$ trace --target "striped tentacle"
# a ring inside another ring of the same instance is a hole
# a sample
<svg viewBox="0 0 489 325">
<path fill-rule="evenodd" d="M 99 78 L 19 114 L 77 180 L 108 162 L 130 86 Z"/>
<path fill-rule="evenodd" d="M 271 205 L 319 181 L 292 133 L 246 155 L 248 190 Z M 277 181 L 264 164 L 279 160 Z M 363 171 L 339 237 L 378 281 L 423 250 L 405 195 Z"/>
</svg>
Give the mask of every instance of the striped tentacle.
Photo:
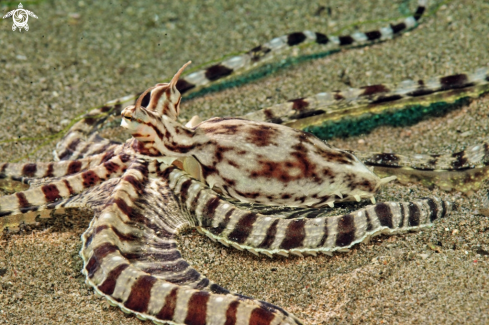
<svg viewBox="0 0 489 325">
<path fill-rule="evenodd" d="M 234 56 L 219 63 L 200 71 L 194 72 L 179 80 L 177 84 L 177 88 L 182 94 L 191 90 L 194 91 L 212 82 L 242 71 L 259 62 L 262 62 L 273 57 L 278 52 L 291 47 L 307 43 L 316 43 L 320 45 L 332 45 L 340 47 L 370 43 L 390 39 L 404 31 L 414 28 L 425 11 L 427 0 L 418 0 L 418 6 L 414 14 L 398 24 L 393 24 L 379 29 L 366 32 L 356 32 L 350 35 L 337 36 L 328 36 L 322 33 L 309 31 L 291 33 L 280 37 L 275 38 L 264 44 L 256 47 L 245 53 L 240 55 Z"/>
<path fill-rule="evenodd" d="M 86 139 L 77 132 L 73 132 L 69 131 L 65 137 L 58 143 L 55 151 L 53 152 L 56 160 L 75 160 L 110 151 L 114 151 L 122 144 L 119 142 L 104 138 L 100 136 L 96 132 Z"/>
<path fill-rule="evenodd" d="M 338 36 L 327 36 L 321 33 L 308 31 L 291 33 L 274 39 L 243 54 L 233 57 L 200 71 L 194 72 L 178 81 L 177 88 L 182 93 L 199 89 L 208 84 L 248 68 L 273 57 L 278 51 L 308 42 L 322 45 L 331 44 L 341 47 L 385 40 L 397 35 L 416 26 L 417 21 L 422 17 L 427 5 L 427 0 L 418 0 L 418 6 L 413 15 L 407 18 L 402 22 L 365 33 L 359 32 L 350 35 Z M 108 102 L 104 106 L 92 110 L 72 127 L 58 144 L 55 153 L 55 157 L 60 160 L 70 160 L 77 159 L 100 153 L 111 149 L 117 142 L 101 138 L 95 133 L 110 115 L 119 115 L 123 104 L 131 103 L 138 98 L 138 94 L 133 94 Z"/>
<path fill-rule="evenodd" d="M 170 186 L 186 210 L 195 215 L 196 223 L 200 230 L 212 239 L 241 250 L 246 249 L 256 254 L 260 253 L 270 256 L 277 254 L 286 256 L 290 253 L 295 255 L 323 253 L 330 254 L 335 251 L 343 251 L 380 233 L 393 234 L 410 230 L 414 230 L 430 226 L 434 220 L 445 217 L 451 210 L 451 203 L 435 198 L 428 198 L 410 202 L 397 203 L 391 202 L 374 204 L 346 215 L 329 217 L 324 216 L 327 210 L 323 209 L 306 209 L 301 212 L 296 212 L 292 220 L 290 216 L 278 215 L 265 215 L 241 208 L 231 202 L 223 199 L 214 192 L 197 181 L 190 178 L 182 171 L 174 169 L 169 174 Z"/>
<path fill-rule="evenodd" d="M 88 230 L 82 235 L 83 245 L 80 254 L 84 261 L 83 273 L 87 278 L 87 283 L 95 288 L 97 293 L 107 298 L 111 304 L 118 306 L 125 312 L 134 314 L 141 319 L 149 319 L 158 324 L 299 324 L 295 317 L 272 305 L 245 297 L 231 294 L 225 289 L 213 283 L 193 269 L 181 256 L 174 237 L 180 228 L 188 225 L 188 220 L 179 217 L 179 207 L 164 177 L 165 170 L 157 170 L 154 162 L 135 161 L 130 166 L 114 189 L 106 206 L 93 220 Z"/>
<path fill-rule="evenodd" d="M 433 78 L 429 80 L 406 80 L 398 84 L 380 84 L 342 91 L 326 92 L 320 93 L 310 97 L 293 99 L 285 103 L 272 106 L 243 116 L 247 119 L 288 125 L 292 127 L 303 129 L 312 125 L 317 125 L 329 121 L 338 121 L 345 118 L 370 112 L 378 114 L 380 107 L 386 107 L 391 112 L 394 107 L 400 109 L 412 103 L 423 104 L 438 101 L 453 102 L 462 97 L 476 97 L 489 91 L 489 73 L 487 68 L 481 68 L 470 74 L 465 73 Z"/>
<path fill-rule="evenodd" d="M 336 251 L 341 252 L 347 251 L 353 246 L 379 234 L 395 234 L 431 226 L 432 222 L 438 218 L 445 217 L 451 209 L 450 203 L 433 198 L 409 202 L 392 202 L 378 203 L 342 216 L 320 217 L 327 211 L 309 211 L 302 214 L 296 213 L 294 219 L 285 219 L 280 216 L 270 215 L 263 215 L 247 210 L 238 210 L 227 203 L 217 206 L 224 211 L 213 216 L 201 215 L 203 222 L 211 225 L 201 229 L 207 236 L 226 245 L 248 250 L 255 254 L 260 253 L 270 256 L 274 254 L 286 256 L 290 254 L 301 256 L 305 254 L 315 255 L 318 251 L 329 255 Z"/>
<path fill-rule="evenodd" d="M 134 101 L 137 96 L 136 94 L 127 96 L 108 102 L 101 107 L 92 110 L 82 117 L 83 118 L 72 126 L 65 135 L 58 143 L 56 147 L 55 156 L 60 160 L 72 160 L 81 158 L 111 150 L 120 143 L 106 139 L 99 136 L 97 132 L 103 124 L 111 115 L 115 115 L 119 116 L 123 104 Z"/>
<path fill-rule="evenodd" d="M 57 206 L 56 202 L 70 197 L 88 189 L 101 183 L 108 179 L 116 177 L 122 174 L 126 167 L 126 163 L 131 157 L 125 154 L 116 156 L 109 160 L 95 167 L 71 176 L 68 176 L 56 182 L 50 183 L 25 191 L 6 196 L 0 197 L 0 219 L 7 216 L 19 213 L 24 213 L 32 211 L 39 211 L 48 208 L 53 208 Z"/>
<path fill-rule="evenodd" d="M 69 160 L 79 159 L 102 153 L 109 151 L 116 151 L 121 144 L 121 142 L 103 138 L 97 134 L 99 133 L 95 133 L 86 141 L 81 142 L 76 146 L 76 150 L 72 152 L 68 155 L 64 155 L 62 160 Z M 55 151 L 55 157 L 57 154 Z"/>
<path fill-rule="evenodd" d="M 338 36 L 327 36 L 321 33 L 308 31 L 291 33 L 280 37 L 275 38 L 264 44 L 256 47 L 246 53 L 232 57 L 205 69 L 192 73 L 178 81 L 177 88 L 182 94 L 199 89 L 204 86 L 228 76 L 244 70 L 259 63 L 271 58 L 279 51 L 304 43 L 316 43 L 322 45 L 331 44 L 341 47 L 374 42 L 388 39 L 414 27 L 425 11 L 427 0 L 418 0 L 418 6 L 413 15 L 407 18 L 402 22 L 365 33 L 359 32 L 350 35 Z M 104 139 L 99 137 L 96 132 L 111 114 L 118 115 L 123 105 L 137 100 L 138 94 L 133 94 L 109 102 L 100 108 L 96 108 L 85 115 L 82 120 L 73 125 L 64 137 L 57 145 L 55 155 L 58 160 L 72 160 L 103 152 L 112 148 L 117 142 Z"/>
<path fill-rule="evenodd" d="M 354 152 L 357 157 L 367 165 L 372 166 L 376 175 L 386 176 L 395 175 L 400 182 L 416 182 L 420 181 L 426 186 L 436 185 L 442 189 L 448 191 L 455 189 L 465 192 L 476 190 L 480 187 L 489 176 L 489 139 L 484 139 L 487 141 L 468 147 L 462 151 L 443 155 L 431 154 L 417 154 L 406 156 L 390 153 Z"/>
<path fill-rule="evenodd" d="M 47 215 L 48 214 L 41 215 L 36 213 L 40 211 L 61 209 L 62 208 L 87 208 L 96 211 L 100 211 L 100 208 L 105 205 L 109 198 L 108 196 L 117 184 L 119 180 L 118 178 L 112 178 L 98 185 L 83 191 L 81 193 L 49 203 L 44 206 L 38 207 L 37 212 L 35 213 L 12 214 L 4 217 L 0 217 L 0 232 L 7 228 L 10 231 L 14 231 L 23 225 L 37 225 L 41 221 L 53 217 L 53 214 Z"/>
<path fill-rule="evenodd" d="M 46 162 L 30 163 L 0 163 L 0 179 L 7 178 L 29 184 L 32 179 L 39 178 L 46 178 L 61 177 L 74 174 L 88 169 L 93 168 L 110 159 L 114 156 L 113 150 L 111 150 L 100 154 L 77 160 L 45 163 Z"/>
<path fill-rule="evenodd" d="M 355 155 L 366 164 L 372 166 L 381 166 L 395 168 L 408 168 L 420 170 L 428 170 L 462 171 L 468 169 L 483 168 L 489 165 L 489 138 L 486 141 L 466 148 L 465 150 L 459 152 L 441 155 L 433 154 L 415 154 L 411 156 L 406 156 L 392 153 L 368 152 L 355 152 Z"/>
<path fill-rule="evenodd" d="M 476 98 L 489 91 L 489 72 L 487 68 L 481 68 L 470 74 L 465 73 L 433 78 L 427 81 L 404 81 L 397 85 L 375 85 L 344 91 L 318 94 L 308 98 L 301 98 L 245 115 L 244 118 L 257 121 L 263 121 L 286 125 L 311 132 L 321 137 L 328 134 L 327 130 L 336 123 L 347 121 L 354 123 L 355 119 L 361 120 L 364 116 L 379 115 L 387 110 L 391 114 L 415 106 L 429 107 L 432 103 L 442 102 L 450 104 L 465 98 Z M 416 182 L 420 180 L 426 186 L 437 186 L 445 190 L 455 189 L 466 192 L 478 189 L 489 175 L 488 139 L 460 152 L 443 155 L 436 154 L 430 155 L 417 154 L 406 156 L 389 153 L 365 152 L 352 152 L 367 165 L 373 166 L 376 174 L 383 177 L 395 175 L 402 182 Z"/>
<path fill-rule="evenodd" d="M 107 246 L 114 247 L 136 268 L 174 283 L 195 286 L 202 282 L 202 276 L 185 262 L 178 251 L 174 237 L 179 229 L 188 225 L 187 220 L 181 217 L 173 198 L 164 180 L 155 179 L 153 173 L 155 162 L 150 163 L 140 160 L 132 163 L 110 195 L 110 199 L 100 215 L 94 219 L 94 223 L 83 236 L 85 244 L 81 254 L 88 264 L 93 264 L 96 257 L 88 257 Z M 97 278 L 90 278 L 96 282 Z"/>
</svg>

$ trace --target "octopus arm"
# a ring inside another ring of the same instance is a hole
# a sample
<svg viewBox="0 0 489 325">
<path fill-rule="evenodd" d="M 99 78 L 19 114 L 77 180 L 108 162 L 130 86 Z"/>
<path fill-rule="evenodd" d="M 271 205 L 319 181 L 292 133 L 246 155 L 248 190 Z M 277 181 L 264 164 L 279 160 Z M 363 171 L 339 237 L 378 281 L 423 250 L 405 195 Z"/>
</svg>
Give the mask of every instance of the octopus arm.
<svg viewBox="0 0 489 325">
<path fill-rule="evenodd" d="M 67 176 L 95 167 L 111 159 L 114 155 L 113 151 L 108 151 L 103 153 L 76 160 L 67 161 L 51 162 L 23 163 L 0 163 L 0 178 L 3 179 L 5 178 L 29 184 L 35 179 L 44 178 L 51 178 Z"/>
<path fill-rule="evenodd" d="M 203 184 L 191 178 L 184 172 L 173 167 L 161 166 L 170 179 L 169 186 L 179 199 L 182 209 L 194 216 L 195 226 L 214 241 L 218 241 L 227 246 L 232 246 L 240 250 L 248 250 L 256 255 L 260 253 L 270 256 L 277 254 L 287 256 L 291 254 L 297 255 L 322 253 L 329 254 L 335 251 L 345 251 L 353 246 L 381 233 L 392 234 L 428 227 L 437 219 L 447 216 L 451 210 L 451 203 L 437 198 L 425 198 L 410 202 L 388 202 L 371 205 L 345 215 L 335 216 L 327 216 L 327 209 L 318 208 L 312 209 L 298 209 L 291 215 L 285 216 L 281 214 L 263 214 L 250 207 L 223 198 Z"/>
<path fill-rule="evenodd" d="M 127 157 L 124 155 L 119 155 L 95 167 L 76 174 L 64 177 L 54 182 L 44 184 L 44 185 L 10 195 L 0 197 L 0 220 L 8 216 L 23 213 L 34 211 L 39 211 L 46 208 L 53 208 L 60 205 L 58 203 L 64 199 L 68 199 L 102 183 L 107 180 L 121 175 L 126 167 Z"/>
<path fill-rule="evenodd" d="M 247 297 L 232 293 L 212 282 L 194 269 L 182 257 L 177 247 L 175 236 L 180 228 L 190 224 L 189 220 L 179 213 L 180 208 L 167 181 L 153 162 L 134 161 L 114 188 L 106 205 L 95 216 L 88 230 L 82 235 L 83 245 L 80 254 L 84 262 L 83 273 L 86 277 L 86 282 L 113 305 L 120 307 L 125 312 L 134 313 L 138 318 L 151 320 L 157 324 L 203 324 L 234 323 L 245 320 L 247 324 L 301 324 L 298 319 L 276 306 Z"/>
</svg>

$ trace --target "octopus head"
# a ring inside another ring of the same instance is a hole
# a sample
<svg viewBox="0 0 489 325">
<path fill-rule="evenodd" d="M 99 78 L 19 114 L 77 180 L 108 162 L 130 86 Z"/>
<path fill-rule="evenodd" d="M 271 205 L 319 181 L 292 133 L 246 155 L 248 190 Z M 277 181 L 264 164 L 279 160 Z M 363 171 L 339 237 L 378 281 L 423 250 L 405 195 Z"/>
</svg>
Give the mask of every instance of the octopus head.
<svg viewBox="0 0 489 325">
<path fill-rule="evenodd" d="M 175 122 L 180 112 L 180 107 L 181 95 L 177 88 L 177 83 L 180 76 L 183 71 L 191 62 L 189 61 L 178 71 L 169 83 L 160 83 L 148 89 L 142 94 L 139 97 L 135 104 L 127 107 L 121 112 L 122 118 L 121 126 L 129 130 L 133 137 L 142 142 L 153 142 L 158 133 L 164 134 L 164 120 L 168 119 Z"/>
</svg>

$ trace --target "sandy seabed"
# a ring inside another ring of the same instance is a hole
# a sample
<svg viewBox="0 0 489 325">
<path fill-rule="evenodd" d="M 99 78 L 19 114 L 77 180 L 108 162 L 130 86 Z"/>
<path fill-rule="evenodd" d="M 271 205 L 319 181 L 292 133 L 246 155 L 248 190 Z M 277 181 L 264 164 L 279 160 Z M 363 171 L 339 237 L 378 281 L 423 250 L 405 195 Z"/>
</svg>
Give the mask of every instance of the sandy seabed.
<svg viewBox="0 0 489 325">
<path fill-rule="evenodd" d="M 24 3 L 24 8 L 33 11 L 40 19 L 29 18 L 29 32 L 12 32 L 10 19 L 0 20 L 0 139 L 47 136 L 58 132 L 74 117 L 109 100 L 142 90 L 171 76 L 188 59 L 198 65 L 234 52 L 249 49 L 274 37 L 295 31 L 310 30 L 328 33 L 359 21 L 394 18 L 415 7 L 415 2 L 367 1 L 222 1 L 155 2 L 151 1 L 127 2 L 43 1 L 37 4 Z M 231 290 L 279 305 L 303 319 L 306 324 L 489 324 L 489 218 L 478 213 L 489 186 L 465 195 L 457 191 L 447 192 L 414 184 L 403 185 L 394 182 L 385 187 L 377 197 L 378 201 L 400 201 L 435 195 L 457 203 L 459 207 L 449 218 L 436 221 L 432 229 L 390 237 L 378 237 L 347 252 L 330 256 L 277 258 L 259 257 L 222 246 L 192 231 L 182 235 L 180 247 L 185 258 L 209 278 Z M 389 83 L 471 71 L 489 64 L 486 36 L 489 32 L 487 21 L 488 3 L 481 1 L 451 1 L 434 15 L 424 18 L 420 27 L 394 40 L 366 47 L 342 51 L 327 57 L 298 64 L 251 83 L 184 102 L 182 108 L 185 119 L 197 114 L 203 117 L 238 115 L 294 98 L 309 96 L 318 92 L 381 83 Z M 126 315 L 94 295 L 81 274 L 80 237 L 92 218 L 89 211 L 68 210 L 55 218 L 48 227 L 4 236 L 0 240 L 0 324 L 141 324 L 134 316 Z M 489 101 L 486 95 L 442 117 L 432 118 L 405 128 L 381 127 L 366 135 L 328 141 L 335 146 L 356 150 L 407 153 L 454 153 L 485 138 L 488 131 Z M 50 161 L 55 143 L 40 140 L 0 144 L 0 161 L 11 161 L 33 152 L 28 161 Z M 380 25 L 376 24 L 358 26 L 365 32 Z"/>
</svg>

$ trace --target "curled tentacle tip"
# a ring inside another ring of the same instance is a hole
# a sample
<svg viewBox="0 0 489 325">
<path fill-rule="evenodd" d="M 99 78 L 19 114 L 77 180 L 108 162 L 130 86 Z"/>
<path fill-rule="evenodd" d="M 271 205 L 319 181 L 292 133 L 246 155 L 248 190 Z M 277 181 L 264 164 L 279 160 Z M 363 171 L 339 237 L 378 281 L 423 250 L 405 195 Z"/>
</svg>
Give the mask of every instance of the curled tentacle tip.
<svg viewBox="0 0 489 325">
<path fill-rule="evenodd" d="M 178 80 L 181 74 L 186 67 L 192 63 L 193 62 L 189 61 L 183 65 L 177 72 L 172 79 L 169 85 L 176 86 Z"/>
</svg>

